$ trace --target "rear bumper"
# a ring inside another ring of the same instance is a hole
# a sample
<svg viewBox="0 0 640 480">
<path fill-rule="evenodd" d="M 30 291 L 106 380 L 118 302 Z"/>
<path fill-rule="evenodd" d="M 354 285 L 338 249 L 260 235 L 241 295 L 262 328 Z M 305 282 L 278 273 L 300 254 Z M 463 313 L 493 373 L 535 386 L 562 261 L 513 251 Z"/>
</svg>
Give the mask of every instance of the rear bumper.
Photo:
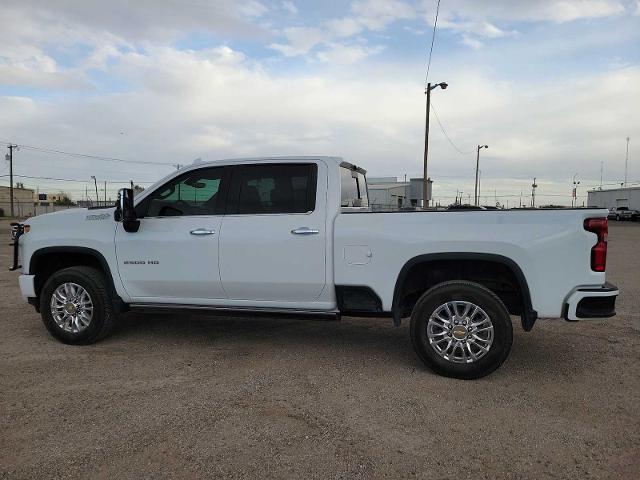
<svg viewBox="0 0 640 480">
<path fill-rule="evenodd" d="M 35 289 L 35 285 L 34 280 L 36 276 L 32 275 L 21 274 L 18 278 L 21 295 L 23 299 L 28 301 L 28 299 L 36 297 Z"/>
<path fill-rule="evenodd" d="M 615 302 L 619 292 L 618 288 L 614 285 L 607 282 L 603 285 L 599 286 L 589 286 L 579 287 L 573 290 L 566 298 L 563 309 L 563 316 L 565 320 L 572 321 L 576 321 L 581 319 L 604 318 L 608 318 L 615 315 Z"/>
</svg>

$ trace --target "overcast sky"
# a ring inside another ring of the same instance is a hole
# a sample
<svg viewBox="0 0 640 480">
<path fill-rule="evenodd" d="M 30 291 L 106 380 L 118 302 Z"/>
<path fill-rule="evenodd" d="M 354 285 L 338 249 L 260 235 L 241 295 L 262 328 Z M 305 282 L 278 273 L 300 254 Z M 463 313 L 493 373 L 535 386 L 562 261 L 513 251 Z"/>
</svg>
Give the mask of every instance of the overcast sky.
<svg viewBox="0 0 640 480">
<path fill-rule="evenodd" d="M 155 163 L 160 165 L 109 162 L 22 149 L 15 154 L 15 174 L 32 176 L 119 181 L 153 182 L 172 170 L 171 164 L 231 157 L 299 154 L 340 156 L 367 169 L 370 176 L 421 176 L 423 147 L 426 62 L 437 0 L 411 2 L 398 0 L 312 1 L 155 0 L 67 1 L 3 0 L 0 27 L 0 141 Z M 434 197 L 448 204 L 458 189 L 472 196 L 476 144 L 489 144 L 481 154 L 482 194 L 529 195 L 532 178 L 537 176 L 542 203 L 568 203 L 574 173 L 583 186 L 599 185 L 602 161 L 605 184 L 623 181 L 626 137 L 630 135 L 629 181 L 640 180 L 640 0 L 442 0 L 429 81 L 449 83 L 449 89 L 433 91 L 433 106 L 451 141 L 446 138 L 432 113 L 429 174 L 435 179 Z M 86 184 L 16 178 L 41 191 L 69 190 L 76 199 L 83 198 Z M 0 175 L 8 174 L 8 164 L 2 162 Z M 519 197 L 498 198 L 513 205 Z M 109 196 L 121 185 L 109 184 Z"/>
</svg>

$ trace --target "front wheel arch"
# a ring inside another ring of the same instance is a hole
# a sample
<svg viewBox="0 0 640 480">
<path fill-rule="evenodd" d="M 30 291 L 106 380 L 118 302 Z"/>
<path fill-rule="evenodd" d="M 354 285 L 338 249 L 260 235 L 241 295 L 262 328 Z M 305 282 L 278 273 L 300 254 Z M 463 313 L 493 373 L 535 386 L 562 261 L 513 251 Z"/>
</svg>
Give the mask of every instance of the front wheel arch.
<svg viewBox="0 0 640 480">
<path fill-rule="evenodd" d="M 49 278 L 58 271 L 71 267 L 89 267 L 101 272 L 105 277 L 109 291 L 113 310 L 119 313 L 126 311 L 128 307 L 117 293 L 112 273 L 108 262 L 101 252 L 93 248 L 74 246 L 54 246 L 39 248 L 30 256 L 28 273 L 35 276 L 35 290 L 37 296 L 33 303 L 39 308 L 39 298 L 43 287 Z"/>
</svg>

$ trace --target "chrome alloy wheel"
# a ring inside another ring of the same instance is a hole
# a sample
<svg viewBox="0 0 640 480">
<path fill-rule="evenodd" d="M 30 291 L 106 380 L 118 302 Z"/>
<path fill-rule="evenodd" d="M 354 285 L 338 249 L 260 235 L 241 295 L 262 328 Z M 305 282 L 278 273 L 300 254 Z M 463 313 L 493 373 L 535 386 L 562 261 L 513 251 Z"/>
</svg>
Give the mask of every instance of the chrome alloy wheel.
<svg viewBox="0 0 640 480">
<path fill-rule="evenodd" d="M 75 333 L 79 333 L 86 329 L 89 325 L 93 316 L 93 304 L 90 296 L 86 290 L 81 286 L 75 283 L 70 282 L 62 284 L 56 288 L 51 297 L 50 308 L 52 316 L 57 325 L 66 332 Z"/>
<path fill-rule="evenodd" d="M 431 346 L 442 358 L 455 363 L 472 363 L 486 355 L 492 345 L 494 337 L 494 329 L 490 318 L 484 310 L 471 302 L 463 301 L 451 301 L 437 307 L 430 317 L 427 324 L 427 335 Z"/>
</svg>

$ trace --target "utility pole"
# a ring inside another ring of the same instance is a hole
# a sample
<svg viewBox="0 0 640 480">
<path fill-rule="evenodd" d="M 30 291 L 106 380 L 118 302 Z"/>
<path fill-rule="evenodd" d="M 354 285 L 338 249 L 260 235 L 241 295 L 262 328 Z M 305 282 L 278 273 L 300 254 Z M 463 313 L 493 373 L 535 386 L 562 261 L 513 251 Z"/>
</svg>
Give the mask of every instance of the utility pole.
<svg viewBox="0 0 640 480">
<path fill-rule="evenodd" d="M 133 191 L 134 185 L 133 180 L 130 180 L 130 187 Z"/>
<path fill-rule="evenodd" d="M 13 180 L 13 149 L 19 150 L 19 146 L 10 143 L 7 147 L 9 150 L 9 154 L 7 154 L 6 159 L 9 163 L 10 169 L 10 211 L 11 217 L 15 217 L 14 206 L 14 196 L 13 187 L 14 189 Z"/>
<path fill-rule="evenodd" d="M 603 180 L 603 161 L 601 161 L 600 178 L 600 190 L 602 190 Z"/>
<path fill-rule="evenodd" d="M 479 155 L 480 149 L 484 148 L 488 148 L 488 145 L 478 145 L 477 148 L 477 160 L 476 164 L 475 183 L 475 206 L 478 206 L 478 200 L 479 202 L 478 193 L 478 185 L 479 181 L 478 177 L 479 173 Z"/>
<path fill-rule="evenodd" d="M 423 174 L 423 207 L 429 207 L 428 192 L 428 149 L 429 127 L 430 101 L 430 91 L 438 87 L 442 88 L 443 90 L 447 88 L 448 84 L 442 82 L 438 84 L 427 83 L 425 91 L 426 97 L 426 109 L 424 151 Z"/>
<path fill-rule="evenodd" d="M 97 181 L 96 177 L 92 175 L 91 177 L 94 181 L 95 190 L 96 196 L 96 200 L 98 204 L 99 202 L 99 198 L 97 185 Z M 97 207 L 97 204 L 96 205 Z"/>
<path fill-rule="evenodd" d="M 576 183 L 576 178 L 578 174 L 576 172 L 573 177 L 573 182 L 572 201 L 572 207 L 574 207 L 576 203 L 577 199 L 577 185 L 581 184 L 580 183 L 580 181 L 577 181 Z"/>
<path fill-rule="evenodd" d="M 107 199 L 107 181 L 104 181 L 104 199 L 106 205 Z"/>
<path fill-rule="evenodd" d="M 627 187 L 627 180 L 628 166 L 629 146 L 630 137 L 627 137 L 626 140 L 627 143 L 626 148 L 625 167 L 625 173 L 624 182 L 624 186 Z"/>
<path fill-rule="evenodd" d="M 428 82 L 426 92 L 426 109 L 425 132 L 424 150 L 423 173 L 423 208 L 429 207 L 428 192 L 428 148 L 429 126 L 430 98 L 431 84 Z"/>
<path fill-rule="evenodd" d="M 535 190 L 538 186 L 536 183 L 536 177 L 534 177 L 532 187 L 532 200 L 531 205 L 534 209 L 535 207 Z"/>
</svg>

